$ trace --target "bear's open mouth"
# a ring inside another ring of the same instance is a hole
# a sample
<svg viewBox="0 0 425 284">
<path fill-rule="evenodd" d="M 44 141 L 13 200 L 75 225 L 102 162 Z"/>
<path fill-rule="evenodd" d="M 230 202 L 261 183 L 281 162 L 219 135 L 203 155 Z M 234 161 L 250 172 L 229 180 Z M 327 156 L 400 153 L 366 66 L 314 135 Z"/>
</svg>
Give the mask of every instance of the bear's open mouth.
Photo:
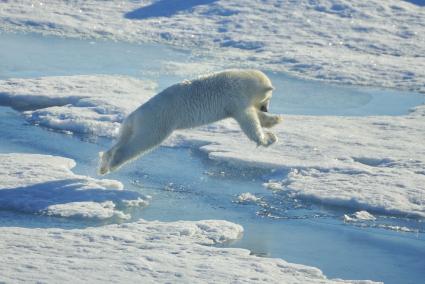
<svg viewBox="0 0 425 284">
<path fill-rule="evenodd" d="M 268 112 L 268 109 L 266 105 L 262 105 L 264 106 L 261 106 L 260 110 L 263 112 Z"/>
</svg>

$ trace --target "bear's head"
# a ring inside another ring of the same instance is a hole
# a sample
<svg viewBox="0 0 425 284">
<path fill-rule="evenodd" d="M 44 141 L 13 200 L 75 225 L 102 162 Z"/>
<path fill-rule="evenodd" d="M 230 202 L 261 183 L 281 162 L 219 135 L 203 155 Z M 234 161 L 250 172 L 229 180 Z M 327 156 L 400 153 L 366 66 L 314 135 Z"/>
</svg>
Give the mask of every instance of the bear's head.
<svg viewBox="0 0 425 284">
<path fill-rule="evenodd" d="M 243 94 L 247 100 L 248 105 L 253 106 L 262 111 L 267 112 L 268 110 L 270 100 L 272 96 L 272 92 L 274 89 L 270 80 L 263 72 L 256 70 L 244 70 L 241 79 L 240 86 L 243 90 Z"/>
</svg>

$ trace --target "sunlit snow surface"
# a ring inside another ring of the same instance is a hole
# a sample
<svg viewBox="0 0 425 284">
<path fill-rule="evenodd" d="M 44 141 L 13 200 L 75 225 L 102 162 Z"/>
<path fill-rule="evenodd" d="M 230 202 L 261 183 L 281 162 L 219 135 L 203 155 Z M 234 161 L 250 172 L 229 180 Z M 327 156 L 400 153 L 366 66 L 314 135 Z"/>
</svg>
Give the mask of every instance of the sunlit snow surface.
<svg viewBox="0 0 425 284">
<path fill-rule="evenodd" d="M 331 278 L 384 280 L 389 283 L 416 282 L 423 276 L 425 194 L 424 151 L 420 143 L 424 138 L 424 107 L 420 106 L 409 113 L 410 108 L 423 103 L 422 95 L 394 91 L 337 86 L 291 78 L 279 73 L 268 72 L 277 90 L 272 101 L 272 111 L 285 114 L 285 122 L 274 130 L 281 140 L 271 148 L 257 148 L 246 139 L 233 121 L 227 121 L 197 129 L 175 133 L 161 148 L 104 180 L 96 179 L 97 153 L 110 146 L 111 141 L 99 137 L 115 138 L 120 123 L 127 113 L 169 84 L 226 66 L 215 57 L 209 58 L 157 45 L 133 45 L 121 43 L 71 40 L 45 37 L 2 34 L 0 44 L 0 104 L 13 107 L 22 115 L 1 107 L 1 177 L 0 204 L 2 208 L 0 222 L 5 242 L 1 248 L 5 279 L 9 281 L 34 279 L 34 271 L 38 271 L 45 281 L 62 279 L 190 281 L 227 281 L 235 278 L 248 281 L 304 282 L 325 281 L 319 270 L 289 264 L 280 260 L 248 257 L 248 251 L 208 248 L 196 244 L 217 244 L 240 238 L 242 227 L 221 221 L 176 223 L 135 222 L 139 219 L 171 221 L 178 220 L 223 219 L 242 224 L 245 229 L 245 237 L 233 246 L 249 248 L 256 255 L 279 257 L 295 262 L 319 267 Z M 389 71 L 384 74 L 374 73 L 368 61 L 361 63 L 352 57 L 355 66 L 332 65 L 342 82 L 386 85 L 421 90 L 421 57 L 414 58 L 415 66 L 407 53 L 402 55 L 403 63 L 393 70 L 387 64 L 400 64 L 396 56 L 378 63 Z M 34 19 L 4 16 L 25 2 L 18 1 L 1 10 L 5 28 L 84 35 L 89 29 L 79 25 L 74 34 L 67 30 L 67 23 L 59 28 L 55 23 L 40 24 L 38 18 L 45 12 L 37 6 L 30 14 Z M 250 58 L 251 62 L 264 62 L 269 49 L 261 47 L 262 42 L 235 41 L 228 37 L 222 46 L 229 57 Z M 321 60 L 333 51 L 310 66 L 288 60 L 299 72 L 319 78 L 321 73 L 315 73 L 315 63 L 325 67 L 330 80 L 333 75 Z M 342 17 L 349 6 L 328 5 L 325 1 L 322 8 L 318 2 L 311 11 Z M 133 222 L 127 225 L 68 231 L 49 227 L 77 228 L 123 221 Z M 205 1 L 213 6 L 219 18 L 242 14 L 228 12 L 219 1 Z M 399 16 L 416 22 L 410 3 L 393 4 L 405 10 Z M 68 258 L 80 258 L 79 253 L 90 256 L 90 263 L 70 263 Z M 125 14 L 125 19 L 143 17 L 143 10 Z M 400 66 L 414 73 L 398 80 Z M 58 1 L 46 5 L 37 4 L 48 9 L 63 8 Z M 57 270 L 42 266 L 53 256 L 58 257 L 51 264 Z M 174 32 L 162 35 L 163 41 L 173 41 Z M 30 156 L 13 152 L 36 153 L 55 156 Z M 421 52 L 415 41 L 406 44 L 416 46 L 408 52 Z M 117 38 L 114 30 L 111 34 L 100 32 L 100 36 Z M 189 1 L 196 11 L 205 7 Z M 90 9 L 101 19 L 105 14 L 96 14 L 97 5 Z M 363 50 L 360 58 L 371 52 L 369 47 Z M 147 195 L 153 195 L 149 205 L 145 208 Z M 355 71 L 356 79 L 350 78 L 350 67 Z M 42 252 L 28 259 L 29 252 Z M 46 229 L 16 229 L 15 226 Z M 177 17 L 187 9 L 175 10 Z M 81 18 L 90 10 L 83 7 Z M 106 10 L 112 2 L 102 2 Z M 202 263 L 206 254 L 211 262 Z M 417 30 L 416 23 L 406 29 Z M 188 274 L 188 266 L 196 272 Z M 148 246 L 157 241 L 157 248 Z M 252 57 L 254 51 L 260 58 Z M 381 4 L 370 2 L 373 7 Z M 26 7 L 21 7 L 24 16 Z"/>
<path fill-rule="evenodd" d="M 425 9 L 417 3 L 422 1 L 380 0 L 361 1 L 343 0 L 288 1 L 270 0 L 266 1 L 260 0 L 243 1 L 237 0 L 193 0 L 183 1 L 169 0 L 127 1 L 87 1 L 83 0 L 71 1 L 54 0 L 44 1 L 17 0 L 0 2 L 0 26 L 3 30 L 33 32 L 53 35 L 92 38 L 104 38 L 122 41 L 167 43 L 192 49 L 208 56 L 202 60 L 207 65 L 218 63 L 235 66 L 251 67 L 279 71 L 288 71 L 299 76 L 346 83 L 394 87 L 425 92 L 425 43 L 423 30 L 425 23 Z"/>
<path fill-rule="evenodd" d="M 328 280 L 318 269 L 301 265 L 288 263 L 280 259 L 260 258 L 250 255 L 248 250 L 208 247 L 204 245 L 220 243 L 237 238 L 242 231 L 240 226 L 224 221 L 208 221 L 188 222 L 184 221 L 164 223 L 156 221 L 146 221 L 78 230 L 7 228 L 2 228 L 1 259 L 0 275 L 5 282 L 31 281 L 64 282 L 124 282 L 165 283 L 169 282 L 194 283 L 238 282 L 243 283 L 255 282 L 264 283 L 373 283 L 369 281 L 350 282 L 341 280 Z"/>
</svg>

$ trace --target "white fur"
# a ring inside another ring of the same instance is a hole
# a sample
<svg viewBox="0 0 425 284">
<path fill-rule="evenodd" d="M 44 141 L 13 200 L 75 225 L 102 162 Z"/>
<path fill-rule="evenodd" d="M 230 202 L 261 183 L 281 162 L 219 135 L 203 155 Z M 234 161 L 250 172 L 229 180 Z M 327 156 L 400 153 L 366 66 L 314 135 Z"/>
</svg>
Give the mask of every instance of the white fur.
<svg viewBox="0 0 425 284">
<path fill-rule="evenodd" d="M 241 128 L 248 137 L 258 145 L 269 146 L 277 141 L 277 137 L 272 132 L 264 132 L 262 127 L 271 127 L 282 121 L 281 117 L 260 111 L 261 106 L 268 106 L 272 93 L 273 88 L 271 82 L 265 74 L 256 70 L 227 70 L 190 81 L 186 81 L 171 86 L 152 98 L 128 116 L 122 125 L 117 144 L 101 156 L 100 174 L 105 174 L 116 169 L 125 163 L 143 154 L 159 145 L 164 140 L 176 129 L 190 128 L 214 122 L 225 118 L 232 117 L 238 122 Z"/>
</svg>

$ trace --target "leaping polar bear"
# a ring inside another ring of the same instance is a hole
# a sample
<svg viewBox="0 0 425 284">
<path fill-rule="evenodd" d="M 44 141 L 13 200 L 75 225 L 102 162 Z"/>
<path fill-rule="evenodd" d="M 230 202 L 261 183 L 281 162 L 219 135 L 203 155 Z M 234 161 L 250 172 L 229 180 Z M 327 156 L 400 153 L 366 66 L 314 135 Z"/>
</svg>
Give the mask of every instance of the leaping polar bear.
<svg viewBox="0 0 425 284">
<path fill-rule="evenodd" d="M 105 153 L 100 153 L 101 159 L 99 173 L 103 175 L 113 171 L 130 161 L 160 145 L 174 130 L 191 128 L 214 122 L 231 117 L 236 120 L 247 137 L 259 145 L 268 146 L 276 142 L 278 138 L 272 133 L 263 131 L 262 127 L 269 128 L 281 122 L 283 117 L 276 115 L 268 114 L 268 108 L 272 93 L 273 87 L 269 78 L 259 70 L 227 70 L 180 83 L 171 86 L 161 92 L 139 107 L 126 118 L 121 127 L 117 143 Z"/>
</svg>

